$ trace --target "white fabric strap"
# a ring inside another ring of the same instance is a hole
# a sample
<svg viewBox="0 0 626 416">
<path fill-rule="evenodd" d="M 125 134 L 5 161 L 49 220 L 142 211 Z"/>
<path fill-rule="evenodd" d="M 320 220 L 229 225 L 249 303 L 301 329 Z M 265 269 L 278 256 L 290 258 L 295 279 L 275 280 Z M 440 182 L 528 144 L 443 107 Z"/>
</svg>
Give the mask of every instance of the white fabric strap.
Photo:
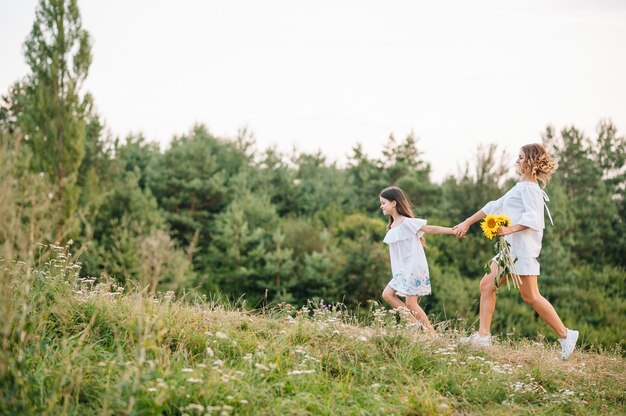
<svg viewBox="0 0 626 416">
<path fill-rule="evenodd" d="M 548 207 L 546 203 L 544 203 L 544 206 L 549 218 L 552 225 L 553 227 L 554 225 L 552 218 Z M 547 194 L 542 189 L 541 193 L 542 191 L 543 198 L 545 202 L 549 202 L 550 200 Z"/>
</svg>

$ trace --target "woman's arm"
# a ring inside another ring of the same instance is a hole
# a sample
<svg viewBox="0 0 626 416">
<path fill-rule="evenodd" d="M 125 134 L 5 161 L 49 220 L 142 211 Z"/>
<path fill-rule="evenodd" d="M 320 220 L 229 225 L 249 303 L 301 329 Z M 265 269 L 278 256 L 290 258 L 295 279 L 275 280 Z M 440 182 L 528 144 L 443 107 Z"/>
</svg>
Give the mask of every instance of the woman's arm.
<svg viewBox="0 0 626 416">
<path fill-rule="evenodd" d="M 488 202 L 485 206 L 470 217 L 453 227 L 453 230 L 456 236 L 460 238 L 464 238 L 468 230 L 472 224 L 479 221 L 484 218 L 487 214 L 494 213 L 502 212 L 504 201 L 508 193 L 501 197 L 497 200 Z"/>
<path fill-rule="evenodd" d="M 421 231 L 427 234 L 454 234 L 454 230 L 450 227 L 446 227 L 433 225 L 425 225 L 420 228 L 420 232 Z"/>
<path fill-rule="evenodd" d="M 500 236 L 502 236 L 510 234 L 517 232 L 523 231 L 529 228 L 531 228 L 527 226 L 518 224 L 515 224 L 508 227 L 502 226 L 500 226 L 496 234 Z"/>
<path fill-rule="evenodd" d="M 470 217 L 463 221 L 452 228 L 454 234 L 458 237 L 463 238 L 467 232 L 471 225 L 483 219 L 486 215 L 481 209 L 474 214 Z"/>
</svg>

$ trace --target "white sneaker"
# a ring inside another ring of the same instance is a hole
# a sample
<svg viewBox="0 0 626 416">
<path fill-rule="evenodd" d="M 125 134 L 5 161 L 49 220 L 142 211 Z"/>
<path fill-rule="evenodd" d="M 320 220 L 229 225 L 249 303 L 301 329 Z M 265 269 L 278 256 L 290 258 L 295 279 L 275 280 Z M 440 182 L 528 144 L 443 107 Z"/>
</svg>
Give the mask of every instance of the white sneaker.
<svg viewBox="0 0 626 416">
<path fill-rule="evenodd" d="M 567 329 L 566 338 L 564 339 L 559 339 L 562 349 L 562 359 L 567 360 L 574 350 L 576 345 L 577 340 L 579 336 L 579 331 Z"/>
<path fill-rule="evenodd" d="M 491 335 L 481 336 L 477 331 L 468 337 L 461 337 L 460 342 L 464 344 L 469 344 L 474 346 L 483 347 L 487 347 L 491 346 Z"/>
</svg>

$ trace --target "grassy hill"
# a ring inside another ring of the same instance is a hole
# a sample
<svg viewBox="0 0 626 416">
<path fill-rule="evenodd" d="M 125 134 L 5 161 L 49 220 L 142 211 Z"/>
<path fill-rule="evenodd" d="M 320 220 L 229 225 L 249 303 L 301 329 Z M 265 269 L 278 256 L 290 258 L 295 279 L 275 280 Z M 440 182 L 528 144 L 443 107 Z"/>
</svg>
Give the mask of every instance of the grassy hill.
<svg viewBox="0 0 626 416">
<path fill-rule="evenodd" d="M 285 415 L 328 414 L 338 415 L 519 414 L 625 414 L 626 362 L 619 351 L 603 351 L 587 346 L 563 363 L 557 343 L 501 340 L 488 350 L 459 345 L 459 331 L 446 330 L 436 340 L 404 325 L 392 312 L 374 308 L 370 321 L 359 323 L 343 308 L 319 305 L 298 309 L 285 305 L 252 312 L 233 306 L 225 306 L 202 298 L 175 299 L 172 293 L 149 296 L 136 292 L 126 294 L 114 285 L 77 280 L 76 270 L 63 248 L 58 248 L 47 261 L 31 269 L 20 263 L 0 261 L 2 350 L 0 357 L 0 410 L 1 414 L 221 415 Z"/>
</svg>

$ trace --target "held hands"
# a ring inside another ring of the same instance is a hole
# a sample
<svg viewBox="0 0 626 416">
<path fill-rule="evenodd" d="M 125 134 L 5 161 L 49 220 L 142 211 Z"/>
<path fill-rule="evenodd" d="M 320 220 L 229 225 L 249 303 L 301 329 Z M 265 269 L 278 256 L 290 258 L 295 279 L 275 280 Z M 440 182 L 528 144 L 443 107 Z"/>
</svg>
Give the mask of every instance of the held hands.
<svg viewBox="0 0 626 416">
<path fill-rule="evenodd" d="M 467 232 L 470 226 L 466 221 L 464 221 L 452 227 L 452 229 L 453 233 L 459 238 L 465 238 Z"/>
<path fill-rule="evenodd" d="M 500 226 L 496 234 L 496 235 L 500 236 L 504 236 L 529 228 L 525 226 L 513 225 L 515 226 Z M 468 224 L 467 220 L 452 227 L 452 232 L 459 238 L 465 238 L 468 230 L 471 224 Z"/>
</svg>

